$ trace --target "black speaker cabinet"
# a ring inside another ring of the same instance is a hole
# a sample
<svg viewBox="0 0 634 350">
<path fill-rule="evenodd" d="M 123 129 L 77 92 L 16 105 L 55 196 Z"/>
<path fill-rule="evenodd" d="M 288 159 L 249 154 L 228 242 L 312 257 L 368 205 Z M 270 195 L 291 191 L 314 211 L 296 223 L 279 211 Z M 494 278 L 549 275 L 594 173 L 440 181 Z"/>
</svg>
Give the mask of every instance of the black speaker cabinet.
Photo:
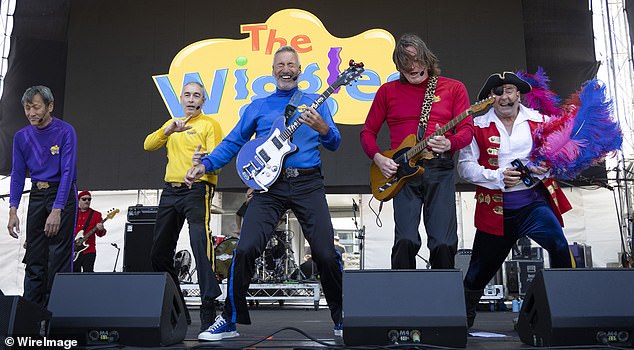
<svg viewBox="0 0 634 350">
<path fill-rule="evenodd" d="M 517 331 L 523 343 L 536 346 L 608 345 L 626 347 L 634 347 L 634 303 L 631 298 L 634 287 L 634 269 L 551 269 L 539 271 L 527 291 L 518 320 Z"/>
<path fill-rule="evenodd" d="M 53 285 L 48 308 L 53 314 L 50 326 L 52 336 L 62 339 L 77 339 L 81 345 L 114 344 L 140 346 L 164 346 L 183 342 L 187 328 L 185 308 L 174 283 L 167 273 L 64 273 L 56 275 Z"/>
<path fill-rule="evenodd" d="M 411 343 L 416 343 L 455 347 L 465 347 L 467 340 L 466 314 L 461 270 L 346 270 L 343 276 L 343 281 L 344 343 L 349 346 L 360 345 L 381 345 Z"/>
<path fill-rule="evenodd" d="M 34 338 L 40 336 L 41 321 L 51 319 L 51 313 L 37 304 L 29 301 L 19 296 L 0 296 L 0 338 L 3 344 L 1 348 L 5 347 L 9 350 L 9 346 L 4 342 L 5 337 L 28 336 Z"/>
<path fill-rule="evenodd" d="M 125 228 L 124 243 L 123 266 L 123 270 L 126 272 L 153 272 L 151 261 L 151 252 L 153 241 L 154 222 L 138 223 L 126 223 Z"/>
</svg>

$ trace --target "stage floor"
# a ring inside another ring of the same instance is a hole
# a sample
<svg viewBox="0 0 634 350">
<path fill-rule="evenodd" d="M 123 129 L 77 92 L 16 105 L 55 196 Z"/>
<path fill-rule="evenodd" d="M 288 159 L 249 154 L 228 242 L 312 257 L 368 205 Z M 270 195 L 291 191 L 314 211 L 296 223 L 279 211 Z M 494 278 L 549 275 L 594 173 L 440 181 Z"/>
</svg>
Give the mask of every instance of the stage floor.
<svg viewBox="0 0 634 350">
<path fill-rule="evenodd" d="M 251 306 L 250 313 L 252 321 L 252 325 L 238 325 L 239 337 L 216 342 L 200 342 L 196 340 L 200 323 L 197 309 L 191 309 L 192 323 L 188 328 L 185 341 L 181 344 L 170 347 L 172 349 L 276 349 L 325 349 L 329 348 L 340 349 L 358 349 L 362 347 L 345 347 L 342 337 L 334 337 L 333 327 L 328 308 L 322 303 L 319 310 L 315 311 L 312 304 L 285 303 L 283 307 L 276 303 L 264 303 L 260 302 L 259 306 Z M 503 337 L 496 338 L 486 338 L 469 336 L 466 349 L 536 349 L 531 346 L 522 344 L 513 326 L 513 319 L 519 314 L 507 311 L 480 311 L 474 326 L 470 331 L 492 332 Z M 435 349 L 444 347 L 426 346 L 421 346 L 416 349 Z M 382 348 L 381 347 L 366 347 L 362 349 Z M 288 327 L 292 329 L 280 330 Z"/>
</svg>

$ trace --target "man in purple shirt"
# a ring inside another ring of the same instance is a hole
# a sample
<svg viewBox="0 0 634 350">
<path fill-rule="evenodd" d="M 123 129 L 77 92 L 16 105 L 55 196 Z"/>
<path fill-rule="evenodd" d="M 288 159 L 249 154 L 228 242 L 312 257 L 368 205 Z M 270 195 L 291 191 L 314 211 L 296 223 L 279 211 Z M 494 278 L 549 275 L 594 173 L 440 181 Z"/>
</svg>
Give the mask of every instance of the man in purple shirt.
<svg viewBox="0 0 634 350">
<path fill-rule="evenodd" d="M 17 211 L 24 187 L 27 169 L 31 177 L 32 186 L 30 193 L 26 229 L 26 266 L 24 286 L 24 298 L 46 307 L 55 274 L 59 272 L 71 272 L 72 250 L 76 210 L 76 135 L 72 125 L 51 116 L 54 98 L 49 88 L 44 86 L 34 86 L 27 89 L 21 101 L 30 124 L 17 132 L 14 138 L 10 192 L 10 205 L 8 225 L 9 234 L 17 240 L 20 229 Z"/>
</svg>

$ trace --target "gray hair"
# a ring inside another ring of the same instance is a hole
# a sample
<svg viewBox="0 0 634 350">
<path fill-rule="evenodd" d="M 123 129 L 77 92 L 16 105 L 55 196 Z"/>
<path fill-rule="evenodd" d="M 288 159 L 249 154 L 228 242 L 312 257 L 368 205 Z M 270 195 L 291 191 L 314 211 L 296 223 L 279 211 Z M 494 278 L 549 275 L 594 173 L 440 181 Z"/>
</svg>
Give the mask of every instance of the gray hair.
<svg viewBox="0 0 634 350">
<path fill-rule="evenodd" d="M 274 55 L 274 57 L 279 53 L 286 52 L 290 52 L 294 53 L 297 58 L 298 65 L 300 65 L 300 61 L 299 56 L 296 50 L 292 46 L 286 45 L 287 46 L 282 46 L 278 49 L 276 51 Z"/>
<path fill-rule="evenodd" d="M 205 89 L 202 83 L 198 81 L 192 80 L 193 81 L 188 81 L 183 84 L 183 90 L 186 86 L 191 85 L 196 85 L 201 88 L 202 92 L 203 90 L 202 99 L 205 100 L 206 100 L 205 95 Z"/>
<path fill-rule="evenodd" d="M 46 106 L 53 102 L 54 102 L 54 98 L 50 88 L 45 86 L 39 85 L 37 86 L 33 86 L 28 88 L 23 95 L 21 101 L 22 105 L 29 103 L 31 103 L 34 97 L 39 94 L 42 98 Z"/>
</svg>

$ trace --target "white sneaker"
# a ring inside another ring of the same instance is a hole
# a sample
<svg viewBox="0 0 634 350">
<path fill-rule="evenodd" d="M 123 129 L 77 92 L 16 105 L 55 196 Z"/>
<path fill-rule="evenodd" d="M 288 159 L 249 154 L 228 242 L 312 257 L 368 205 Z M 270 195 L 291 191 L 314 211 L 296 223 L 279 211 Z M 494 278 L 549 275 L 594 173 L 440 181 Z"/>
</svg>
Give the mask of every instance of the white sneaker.
<svg viewBox="0 0 634 350">
<path fill-rule="evenodd" d="M 334 326 L 334 335 L 338 337 L 343 337 L 343 327 L 342 323 L 341 323 Z"/>
<path fill-rule="evenodd" d="M 237 333 L 236 324 L 225 320 L 222 316 L 223 315 L 219 315 L 215 318 L 215 322 L 206 330 L 202 332 L 198 335 L 198 340 L 207 341 L 216 341 L 221 340 L 225 338 L 231 338 L 240 335 Z"/>
</svg>

